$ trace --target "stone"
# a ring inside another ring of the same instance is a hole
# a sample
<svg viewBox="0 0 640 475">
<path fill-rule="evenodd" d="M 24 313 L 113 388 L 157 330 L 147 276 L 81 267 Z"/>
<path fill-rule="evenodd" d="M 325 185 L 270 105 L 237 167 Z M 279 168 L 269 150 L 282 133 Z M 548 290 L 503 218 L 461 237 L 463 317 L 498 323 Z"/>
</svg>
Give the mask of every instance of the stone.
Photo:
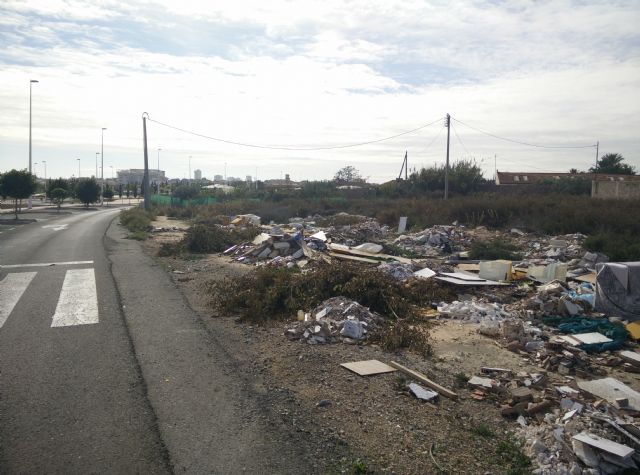
<svg viewBox="0 0 640 475">
<path fill-rule="evenodd" d="M 587 466 L 593 468 L 598 467 L 599 463 L 599 458 L 596 452 L 592 448 L 585 444 L 575 439 L 572 439 L 572 446 L 574 453 L 579 460 L 583 462 Z"/>
<path fill-rule="evenodd" d="M 321 408 L 330 406 L 332 404 L 330 400 L 326 399 L 322 399 L 324 400 L 320 400 L 316 405 L 316 406 Z"/>
<path fill-rule="evenodd" d="M 363 338 L 364 334 L 364 327 L 361 321 L 353 320 L 346 320 L 341 330 L 340 331 L 340 335 L 345 337 L 354 339 L 358 340 Z"/>
<path fill-rule="evenodd" d="M 429 402 L 436 400 L 438 397 L 438 393 L 434 391 L 428 390 L 424 388 L 418 384 L 414 383 L 409 383 L 409 391 L 416 397 L 421 400 Z"/>
</svg>

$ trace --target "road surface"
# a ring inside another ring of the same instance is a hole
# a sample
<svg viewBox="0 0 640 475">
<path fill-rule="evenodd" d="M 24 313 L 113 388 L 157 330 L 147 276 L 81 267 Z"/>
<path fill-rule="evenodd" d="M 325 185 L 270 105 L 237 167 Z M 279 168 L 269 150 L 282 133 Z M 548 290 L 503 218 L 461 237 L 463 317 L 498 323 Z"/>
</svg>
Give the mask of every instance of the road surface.
<svg viewBox="0 0 640 475">
<path fill-rule="evenodd" d="M 33 221 L 13 224 L 10 216 L 0 215 L 0 422 L 0 473 L 274 473 L 317 473 L 308 450 L 296 440 L 298 436 L 270 423 L 268 398 L 254 395 L 231 353 L 188 306 L 163 269 L 141 251 L 137 242 L 126 239 L 122 228 L 111 223 L 120 211 L 116 207 L 89 210 L 67 209 L 60 213 L 41 211 L 22 214 Z"/>
</svg>

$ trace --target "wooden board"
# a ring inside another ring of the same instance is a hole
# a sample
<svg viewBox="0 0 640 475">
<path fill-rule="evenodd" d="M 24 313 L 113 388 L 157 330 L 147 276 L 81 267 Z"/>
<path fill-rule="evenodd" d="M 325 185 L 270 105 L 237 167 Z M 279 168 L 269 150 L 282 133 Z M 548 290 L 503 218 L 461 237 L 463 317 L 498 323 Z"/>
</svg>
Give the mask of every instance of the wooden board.
<svg viewBox="0 0 640 475">
<path fill-rule="evenodd" d="M 417 371 L 412 370 L 392 360 L 389 364 L 393 367 L 398 369 L 404 373 L 419 381 L 446 397 L 452 399 L 456 400 L 458 398 L 458 394 L 444 387 L 429 379 L 423 374 Z"/>
<path fill-rule="evenodd" d="M 597 273 L 593 272 L 591 273 L 575 277 L 573 279 L 580 282 L 585 282 L 593 284 L 597 283 L 596 282 L 596 274 Z"/>
<path fill-rule="evenodd" d="M 361 376 L 365 376 L 385 373 L 397 371 L 396 368 L 390 366 L 384 363 L 377 360 L 368 360 L 364 361 L 359 361 L 357 362 L 343 363 L 339 365 Z"/>
</svg>

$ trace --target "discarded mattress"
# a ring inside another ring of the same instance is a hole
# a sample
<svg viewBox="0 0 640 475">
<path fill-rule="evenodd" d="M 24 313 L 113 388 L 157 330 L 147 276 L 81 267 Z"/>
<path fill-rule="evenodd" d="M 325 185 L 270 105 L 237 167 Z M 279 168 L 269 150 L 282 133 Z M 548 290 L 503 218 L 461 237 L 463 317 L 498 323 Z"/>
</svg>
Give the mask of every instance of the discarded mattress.
<svg viewBox="0 0 640 475">
<path fill-rule="evenodd" d="M 604 313 L 609 317 L 613 316 L 632 321 L 640 320 L 640 262 L 629 262 L 625 263 L 600 263 L 595 266 L 597 271 L 596 284 L 595 310 Z"/>
</svg>

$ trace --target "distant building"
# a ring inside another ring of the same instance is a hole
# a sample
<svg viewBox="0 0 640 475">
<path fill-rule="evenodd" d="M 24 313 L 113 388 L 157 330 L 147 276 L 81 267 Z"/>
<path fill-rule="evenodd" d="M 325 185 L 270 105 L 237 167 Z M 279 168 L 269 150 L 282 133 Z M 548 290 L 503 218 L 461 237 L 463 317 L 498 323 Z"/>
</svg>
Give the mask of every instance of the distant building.
<svg viewBox="0 0 640 475">
<path fill-rule="evenodd" d="M 300 183 L 290 180 L 288 173 L 284 180 L 280 179 L 264 180 L 264 188 L 268 190 L 273 190 L 298 189 L 301 187 Z"/>
<path fill-rule="evenodd" d="M 584 180 L 611 181 L 633 181 L 631 182 L 640 181 L 640 175 L 627 175 L 599 173 L 565 173 L 561 172 L 551 173 L 511 172 L 500 172 L 498 171 L 496 175 L 496 185 L 523 185 L 540 183 L 547 180 L 556 180 L 569 178 Z"/>
<path fill-rule="evenodd" d="M 246 178 L 245 182 L 246 181 L 248 183 L 252 183 L 252 177 L 251 175 L 247 175 Z"/>
<path fill-rule="evenodd" d="M 220 182 L 224 181 L 224 179 L 222 175 L 220 175 L 216 174 L 215 176 L 214 174 L 214 182 Z"/>
<path fill-rule="evenodd" d="M 137 183 L 140 184 L 144 181 L 144 169 L 126 169 L 117 171 L 118 183 L 125 185 Z M 149 181 L 158 183 L 159 182 L 163 183 L 166 181 L 165 172 L 166 171 L 154 169 L 149 169 Z"/>
<path fill-rule="evenodd" d="M 194 172 L 194 179 L 198 181 L 200 181 L 202 178 L 202 171 L 199 169 L 195 169 Z"/>
</svg>

